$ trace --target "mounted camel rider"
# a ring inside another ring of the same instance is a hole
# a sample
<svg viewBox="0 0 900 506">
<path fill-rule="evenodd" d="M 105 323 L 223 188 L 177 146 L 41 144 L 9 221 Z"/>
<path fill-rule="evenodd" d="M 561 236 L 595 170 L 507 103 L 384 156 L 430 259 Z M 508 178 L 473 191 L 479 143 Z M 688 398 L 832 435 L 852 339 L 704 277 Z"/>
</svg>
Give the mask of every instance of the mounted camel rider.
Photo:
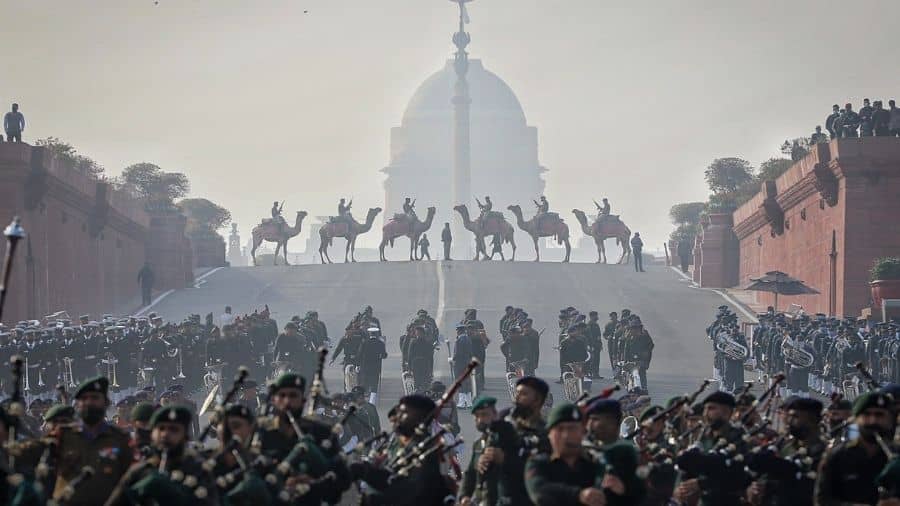
<svg viewBox="0 0 900 506">
<path fill-rule="evenodd" d="M 602 200 L 603 204 L 602 206 L 594 201 L 595 205 L 598 210 L 597 220 L 600 221 L 606 217 L 610 215 L 611 209 L 608 199 L 604 197 Z"/>
<path fill-rule="evenodd" d="M 414 209 L 415 205 L 415 200 L 412 200 L 407 196 L 403 205 L 403 213 L 412 221 L 417 220 L 417 216 Z"/>
<path fill-rule="evenodd" d="M 549 211 L 549 203 L 546 198 L 543 194 L 539 199 L 539 201 L 533 201 L 536 207 L 535 223 L 538 230 L 542 230 L 544 225 L 543 221 Z"/>
<path fill-rule="evenodd" d="M 349 203 L 345 204 L 345 199 L 341 198 L 339 202 L 338 209 L 338 218 L 341 219 L 350 218 L 350 210 L 352 206 L 352 199 Z"/>
<path fill-rule="evenodd" d="M 271 211 L 272 221 L 278 227 L 279 231 L 283 230 L 286 225 L 286 221 L 282 215 L 282 211 L 284 203 L 283 200 L 279 206 L 279 201 L 274 201 Z"/>
<path fill-rule="evenodd" d="M 478 204 L 481 213 L 479 219 L 483 219 L 486 215 L 492 211 L 493 206 L 491 201 L 490 196 L 485 196 L 485 201 L 483 205 L 476 197 L 476 203 Z"/>
</svg>

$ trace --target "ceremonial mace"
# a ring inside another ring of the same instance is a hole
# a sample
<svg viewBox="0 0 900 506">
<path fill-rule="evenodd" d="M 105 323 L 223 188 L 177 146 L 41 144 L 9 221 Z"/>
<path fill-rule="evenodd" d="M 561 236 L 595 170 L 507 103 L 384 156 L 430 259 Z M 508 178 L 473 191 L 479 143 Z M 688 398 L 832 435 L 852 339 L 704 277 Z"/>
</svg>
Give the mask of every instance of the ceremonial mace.
<svg viewBox="0 0 900 506">
<path fill-rule="evenodd" d="M 12 269 L 12 264 L 16 247 L 19 241 L 26 236 L 25 231 L 21 226 L 19 217 L 17 215 L 10 224 L 3 232 L 7 240 L 7 246 L 4 259 L 2 279 L 2 285 L 0 285 L 0 322 L 2 322 L 3 309 L 5 305 L 8 284 Z"/>
</svg>

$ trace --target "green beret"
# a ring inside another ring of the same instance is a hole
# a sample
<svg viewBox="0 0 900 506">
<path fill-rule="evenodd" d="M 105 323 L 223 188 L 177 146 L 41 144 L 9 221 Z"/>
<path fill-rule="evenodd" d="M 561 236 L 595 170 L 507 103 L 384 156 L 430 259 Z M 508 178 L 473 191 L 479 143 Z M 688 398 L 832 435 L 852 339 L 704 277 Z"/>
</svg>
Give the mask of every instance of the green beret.
<svg viewBox="0 0 900 506">
<path fill-rule="evenodd" d="M 609 445 L 604 448 L 604 456 L 608 465 L 623 476 L 633 476 L 639 464 L 639 455 L 636 447 L 631 442 L 619 441 Z"/>
<path fill-rule="evenodd" d="M 808 412 L 817 415 L 821 415 L 824 406 L 822 402 L 813 398 L 798 397 L 790 398 L 783 403 L 781 408 L 785 411 L 791 410 Z"/>
<path fill-rule="evenodd" d="M 618 418 L 623 417 L 623 410 L 620 402 L 615 399 L 599 399 L 587 405 L 586 414 L 587 416 L 596 415 L 612 415 Z"/>
<path fill-rule="evenodd" d="M 491 408 L 495 407 L 497 400 L 496 398 L 487 396 L 478 396 L 473 403 L 471 410 L 473 413 L 477 410 L 490 407 Z"/>
<path fill-rule="evenodd" d="M 852 414 L 857 416 L 867 409 L 872 408 L 879 408 L 888 410 L 892 410 L 893 403 L 893 399 L 891 396 L 878 391 L 873 392 L 868 392 L 858 397 L 854 404 Z"/>
<path fill-rule="evenodd" d="M 277 380 L 273 383 L 274 391 L 277 391 L 283 388 L 296 388 L 304 391 L 306 382 L 304 378 L 298 374 L 294 373 L 286 373 L 275 379 Z"/>
<path fill-rule="evenodd" d="M 138 422 L 149 422 L 155 410 L 154 405 L 146 402 L 140 402 L 134 406 L 131 412 L 131 420 Z"/>
<path fill-rule="evenodd" d="M 155 427 L 157 424 L 167 422 L 174 423 L 178 423 L 188 428 L 192 421 L 192 415 L 189 409 L 183 406 L 167 406 L 159 409 L 153 414 L 150 420 L 151 427 Z"/>
<path fill-rule="evenodd" d="M 680 401 L 685 398 L 682 396 L 674 396 L 676 397 L 672 397 L 667 400 L 665 405 L 666 409 L 670 408 L 676 403 Z"/>
<path fill-rule="evenodd" d="M 58 418 L 75 418 L 75 411 L 73 407 L 61 404 L 55 404 L 47 410 L 43 417 L 45 422 L 51 422 Z"/>
<path fill-rule="evenodd" d="M 547 422 L 547 428 L 548 430 L 560 423 L 567 422 L 582 422 L 584 418 L 581 412 L 577 406 L 571 403 L 566 402 L 555 406 L 551 409 Z"/>
<path fill-rule="evenodd" d="M 657 405 L 651 405 L 642 411 L 639 417 L 639 421 L 642 422 L 653 417 L 665 410 L 662 407 Z"/>
<path fill-rule="evenodd" d="M 79 385 L 74 394 L 74 398 L 77 399 L 83 394 L 89 392 L 97 392 L 101 393 L 106 397 L 108 393 L 109 381 L 105 376 L 99 376 L 86 380 Z"/>
<path fill-rule="evenodd" d="M 733 395 L 729 393 L 722 391 L 717 391 L 710 394 L 704 399 L 702 404 L 705 405 L 708 403 L 712 403 L 727 406 L 733 409 L 736 405 L 736 401 Z"/>
<path fill-rule="evenodd" d="M 224 411 L 224 416 L 228 417 L 232 416 L 242 418 L 246 420 L 252 424 L 255 420 L 255 416 L 252 410 L 242 404 L 229 404 Z"/>
</svg>

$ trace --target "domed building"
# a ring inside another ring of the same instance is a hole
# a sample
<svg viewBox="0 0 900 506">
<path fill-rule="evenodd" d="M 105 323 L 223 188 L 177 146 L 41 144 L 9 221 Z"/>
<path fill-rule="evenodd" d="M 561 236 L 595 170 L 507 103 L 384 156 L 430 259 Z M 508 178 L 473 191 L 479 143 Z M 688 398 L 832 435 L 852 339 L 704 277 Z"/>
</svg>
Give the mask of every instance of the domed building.
<svg viewBox="0 0 900 506">
<path fill-rule="evenodd" d="M 436 206 L 437 212 L 431 231 L 437 242 L 443 222 L 457 223 L 460 216 L 451 209 L 457 204 L 466 203 L 474 217 L 479 213 L 476 205 L 473 210 L 475 196 L 482 201 L 485 195 L 491 196 L 495 210 L 504 211 L 510 221 L 515 219 L 505 208 L 512 203 L 523 206 L 526 218 L 533 214 L 532 200 L 543 194 L 546 183 L 540 175 L 547 170 L 538 161 L 537 128 L 528 125 L 519 100 L 509 86 L 495 74 L 485 69 L 480 60 L 470 59 L 467 78 L 471 100 L 470 111 L 471 194 L 468 202 L 453 202 L 451 193 L 453 158 L 453 98 L 456 77 L 452 59 L 439 71 L 431 76 L 416 90 L 405 111 L 400 126 L 391 129 L 391 164 L 381 170 L 389 177 L 384 181 L 385 195 L 385 220 L 400 212 L 405 197 L 415 198 L 418 214 L 424 217 L 426 207 Z M 454 242 L 462 238 L 454 236 Z"/>
</svg>

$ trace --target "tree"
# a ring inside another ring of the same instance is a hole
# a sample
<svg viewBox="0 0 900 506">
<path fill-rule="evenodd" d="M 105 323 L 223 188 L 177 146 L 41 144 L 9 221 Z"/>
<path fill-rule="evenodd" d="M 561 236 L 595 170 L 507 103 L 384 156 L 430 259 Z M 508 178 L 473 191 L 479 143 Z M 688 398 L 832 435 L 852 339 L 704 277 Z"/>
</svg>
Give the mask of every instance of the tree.
<svg viewBox="0 0 900 506">
<path fill-rule="evenodd" d="M 715 194 L 734 194 L 742 187 L 753 181 L 754 177 L 754 170 L 752 166 L 748 161 L 738 158 L 718 158 L 713 161 L 705 171 L 705 178 L 711 191 Z"/>
<path fill-rule="evenodd" d="M 188 219 L 187 232 L 189 236 L 204 235 L 208 235 L 215 232 L 225 226 L 231 219 L 231 215 L 228 210 L 205 198 L 191 198 L 182 200 L 178 203 L 178 207 Z"/>
<path fill-rule="evenodd" d="M 775 179 L 784 173 L 793 165 L 794 161 L 784 158 L 770 158 L 769 160 L 765 161 L 760 164 L 759 172 L 757 178 L 760 182 Z"/>
<path fill-rule="evenodd" d="M 171 172 L 165 172 L 159 166 L 146 162 L 126 166 L 122 173 L 122 179 L 146 199 L 148 208 L 172 208 L 175 199 L 183 197 L 188 193 L 190 186 L 188 179 L 183 173 Z"/>
<path fill-rule="evenodd" d="M 669 215 L 674 225 L 694 225 L 699 223 L 701 213 L 706 210 L 707 204 L 704 202 L 691 202 L 687 203 L 683 203 L 672 206 Z"/>
<path fill-rule="evenodd" d="M 807 138 L 797 138 L 785 141 L 780 148 L 782 153 L 789 155 L 792 161 L 796 162 L 802 159 L 809 153 L 810 147 L 810 140 Z"/>
<path fill-rule="evenodd" d="M 682 241 L 686 241 L 690 243 L 694 242 L 699 226 L 698 224 L 681 224 L 674 230 L 670 234 L 669 238 L 677 244 Z"/>
<path fill-rule="evenodd" d="M 70 144 L 55 137 L 50 137 L 36 140 L 34 145 L 46 148 L 50 152 L 58 159 L 80 171 L 95 176 L 99 176 L 104 173 L 105 168 L 89 157 L 79 154 L 75 148 Z"/>
</svg>

